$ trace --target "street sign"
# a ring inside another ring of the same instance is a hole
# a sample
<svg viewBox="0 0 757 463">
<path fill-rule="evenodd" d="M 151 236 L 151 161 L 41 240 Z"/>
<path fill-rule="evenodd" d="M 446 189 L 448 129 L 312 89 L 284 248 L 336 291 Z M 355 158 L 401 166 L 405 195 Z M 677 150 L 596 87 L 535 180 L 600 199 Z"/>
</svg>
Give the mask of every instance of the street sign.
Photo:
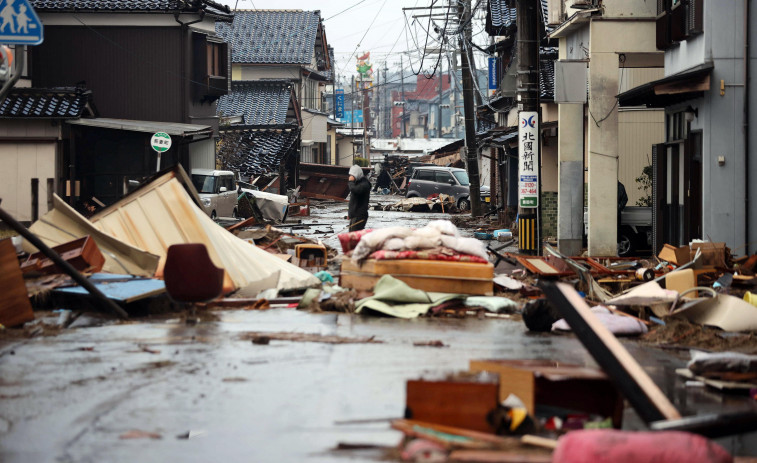
<svg viewBox="0 0 757 463">
<path fill-rule="evenodd" d="M 336 89 L 335 92 L 336 101 L 335 104 L 335 119 L 339 119 L 344 117 L 344 89 Z"/>
<path fill-rule="evenodd" d="M 153 135 L 151 139 L 151 146 L 156 152 L 161 153 L 166 151 L 170 148 L 172 144 L 172 140 L 168 134 L 164 132 L 158 132 Z"/>
<path fill-rule="evenodd" d="M 42 23 L 34 10 L 27 0 L 0 0 L 0 43 L 26 45 L 38 45 L 42 43 L 44 36 Z"/>
<path fill-rule="evenodd" d="M 519 114 L 519 126 L 518 133 L 519 149 L 518 153 L 519 157 L 519 206 L 522 208 L 538 208 L 539 196 L 539 126 L 538 113 L 534 111 L 521 111 Z"/>
</svg>

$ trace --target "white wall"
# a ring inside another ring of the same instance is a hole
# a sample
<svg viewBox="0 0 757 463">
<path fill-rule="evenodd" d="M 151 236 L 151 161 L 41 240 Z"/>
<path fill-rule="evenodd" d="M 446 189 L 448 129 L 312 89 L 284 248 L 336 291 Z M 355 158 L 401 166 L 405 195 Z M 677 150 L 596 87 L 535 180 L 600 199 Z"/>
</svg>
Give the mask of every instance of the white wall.
<svg viewBox="0 0 757 463">
<path fill-rule="evenodd" d="M 189 144 L 190 165 L 192 169 L 216 169 L 215 148 L 215 139 L 208 139 Z"/>
<path fill-rule="evenodd" d="M 31 178 L 39 178 L 38 201 L 38 210 L 40 216 L 47 212 L 47 178 L 55 179 L 56 169 L 56 146 L 55 142 L 26 143 L 4 142 L 0 141 L 0 190 L 1 206 L 18 221 L 31 221 Z"/>
</svg>

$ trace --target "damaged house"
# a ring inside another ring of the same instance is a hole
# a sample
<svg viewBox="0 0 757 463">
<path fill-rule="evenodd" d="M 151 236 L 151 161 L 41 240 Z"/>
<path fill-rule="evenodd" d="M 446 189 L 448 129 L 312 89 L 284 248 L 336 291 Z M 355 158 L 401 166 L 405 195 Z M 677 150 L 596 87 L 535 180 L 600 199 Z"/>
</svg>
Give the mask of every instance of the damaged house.
<svg viewBox="0 0 757 463">
<path fill-rule="evenodd" d="M 231 93 L 220 98 L 218 104 L 218 112 L 222 120 L 221 135 L 218 152 L 219 161 L 224 169 L 238 171 L 243 181 L 252 183 L 262 188 L 277 176 L 283 179 L 287 187 L 295 188 L 299 161 L 298 156 L 302 123 L 300 107 L 294 88 L 294 84 L 288 81 L 278 80 L 261 80 L 259 81 L 233 81 Z"/>
<path fill-rule="evenodd" d="M 301 162 L 331 164 L 333 140 L 328 135 L 328 115 L 325 111 L 324 94 L 327 85 L 333 81 L 325 31 L 319 11 L 285 10 L 235 10 L 233 23 L 220 21 L 216 23 L 216 33 L 231 44 L 232 81 L 237 82 L 261 82 L 273 80 L 290 82 L 296 99 L 302 107 L 299 122 L 302 129 L 298 148 Z M 223 104 L 222 116 L 228 116 L 229 106 Z M 240 91 L 245 85 L 234 86 L 233 92 Z M 269 120 L 262 122 L 266 125 L 276 124 Z M 253 111 L 257 109 L 250 106 L 244 111 Z M 231 100 L 241 100 L 246 97 L 238 96 Z M 248 117 L 256 117 L 249 113 Z"/>
<path fill-rule="evenodd" d="M 80 0 L 30 0 L 45 27 L 45 43 L 27 49 L 28 78 L 18 84 L 32 89 L 16 89 L 3 108 L 3 117 L 13 119 L 2 122 L 3 161 L 28 163 L 28 151 L 34 146 L 37 165 L 46 165 L 44 172 L 33 172 L 24 167 L 8 173 L 22 183 L 11 191 L 3 192 L 4 204 L 15 204 L 10 210 L 16 217 L 31 219 L 28 182 L 36 179 L 40 185 L 38 203 L 33 206 L 44 213 L 48 186 L 80 210 L 104 207 L 115 202 L 141 181 L 161 169 L 179 163 L 188 171 L 193 168 L 213 168 L 215 163 L 215 139 L 219 136 L 215 100 L 228 92 L 230 76 L 227 44 L 215 36 L 215 21 L 229 22 L 232 18 L 229 8 L 211 0 L 188 2 L 123 0 L 104 2 Z M 160 155 L 151 148 L 151 137 L 158 132 L 165 132 L 173 139 L 171 148 Z M 42 119 L 51 119 L 54 123 L 30 137 L 26 126 Z"/>
</svg>

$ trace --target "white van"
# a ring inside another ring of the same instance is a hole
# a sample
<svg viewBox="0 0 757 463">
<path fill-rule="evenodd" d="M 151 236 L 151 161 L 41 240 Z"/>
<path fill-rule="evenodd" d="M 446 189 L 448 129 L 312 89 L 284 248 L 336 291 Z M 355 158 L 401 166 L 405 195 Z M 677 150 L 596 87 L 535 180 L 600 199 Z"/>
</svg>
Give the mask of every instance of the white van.
<svg viewBox="0 0 757 463">
<path fill-rule="evenodd" d="M 237 200 L 238 197 L 234 173 L 230 171 L 205 169 L 192 169 L 191 175 L 193 184 L 198 192 L 205 211 L 210 217 L 214 219 L 218 217 L 238 217 Z"/>
</svg>

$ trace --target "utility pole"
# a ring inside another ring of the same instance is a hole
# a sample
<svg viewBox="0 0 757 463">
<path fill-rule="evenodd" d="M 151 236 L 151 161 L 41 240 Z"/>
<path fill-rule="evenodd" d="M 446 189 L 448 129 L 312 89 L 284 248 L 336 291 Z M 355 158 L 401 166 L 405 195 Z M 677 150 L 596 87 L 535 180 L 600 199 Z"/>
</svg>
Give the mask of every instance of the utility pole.
<svg viewBox="0 0 757 463">
<path fill-rule="evenodd" d="M 383 138 L 390 138 L 391 136 L 392 125 L 391 120 L 391 113 L 392 107 L 389 96 L 389 92 L 387 82 L 387 78 L 388 64 L 385 59 L 384 65 L 385 64 L 383 77 L 384 81 L 384 89 L 383 87 L 385 105 L 390 109 L 384 113 L 384 117 L 383 126 L 384 130 L 382 133 Z M 387 114 L 390 116 L 387 118 Z"/>
<path fill-rule="evenodd" d="M 441 54 L 444 52 L 442 51 L 443 43 L 440 47 L 439 70 L 439 84 L 438 88 L 439 94 L 438 115 L 437 132 L 437 138 L 442 138 L 442 106 L 443 84 L 443 76 L 444 78 L 443 69 L 443 60 Z"/>
<path fill-rule="evenodd" d="M 480 216 L 482 212 L 480 197 L 480 182 L 478 160 L 478 150 L 476 136 L 476 131 L 473 83 L 468 53 L 465 52 L 466 46 L 465 41 L 470 42 L 472 38 L 470 15 L 471 15 L 471 0 L 465 0 L 458 3 L 458 12 L 460 24 L 464 25 L 464 37 L 459 37 L 459 46 L 462 51 L 462 71 L 465 126 L 465 134 L 467 154 L 466 162 L 470 185 L 471 213 L 472 217 Z"/>
<path fill-rule="evenodd" d="M 351 76 L 350 99 L 350 115 L 351 129 L 350 133 L 352 138 L 352 153 L 353 163 L 354 165 L 355 149 L 355 130 L 354 132 L 356 115 L 355 108 L 355 82 L 354 75 Z"/>
<path fill-rule="evenodd" d="M 376 121 L 376 133 L 377 137 L 381 137 L 381 128 L 382 118 L 381 107 L 382 97 L 381 99 L 380 69 L 376 74 L 376 87 L 374 90 L 376 97 L 377 104 L 376 105 L 377 110 L 376 113 L 377 118 Z"/>
<path fill-rule="evenodd" d="M 403 56 L 400 54 L 401 60 L 400 74 L 401 80 L 401 100 L 402 114 L 401 121 L 402 127 L 401 138 L 406 138 L 405 113 L 405 101 L 404 78 L 404 67 Z"/>
<path fill-rule="evenodd" d="M 538 69 L 539 65 L 539 46 L 537 30 L 537 3 L 533 0 L 517 0 L 516 9 L 517 33 L 517 54 L 518 58 L 517 75 L 517 91 L 519 139 L 518 161 L 519 169 L 519 211 L 518 215 L 519 245 L 519 252 L 532 255 L 539 255 L 541 250 L 541 239 L 540 200 L 541 188 L 539 178 L 541 164 L 540 141 L 540 111 Z"/>
</svg>

